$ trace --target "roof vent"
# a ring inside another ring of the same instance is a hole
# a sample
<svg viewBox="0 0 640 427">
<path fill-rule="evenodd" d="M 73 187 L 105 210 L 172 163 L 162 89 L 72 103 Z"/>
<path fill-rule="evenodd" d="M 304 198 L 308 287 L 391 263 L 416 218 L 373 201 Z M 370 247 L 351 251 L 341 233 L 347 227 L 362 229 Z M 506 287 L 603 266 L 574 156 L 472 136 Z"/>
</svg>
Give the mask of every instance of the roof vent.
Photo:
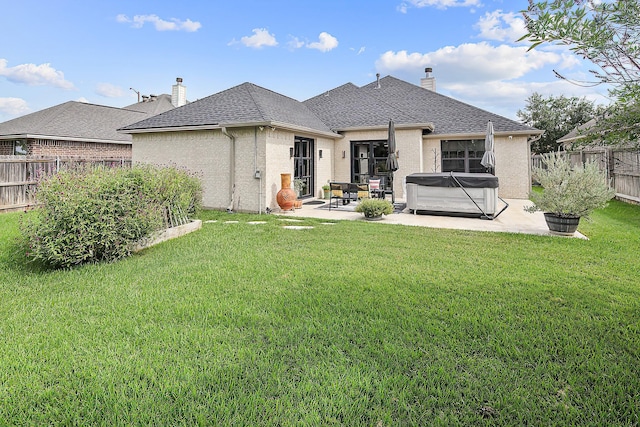
<svg viewBox="0 0 640 427">
<path fill-rule="evenodd" d="M 378 89 L 380 89 L 381 88 L 380 83 L 380 73 L 376 73 L 377 82 L 376 87 Z"/>
</svg>

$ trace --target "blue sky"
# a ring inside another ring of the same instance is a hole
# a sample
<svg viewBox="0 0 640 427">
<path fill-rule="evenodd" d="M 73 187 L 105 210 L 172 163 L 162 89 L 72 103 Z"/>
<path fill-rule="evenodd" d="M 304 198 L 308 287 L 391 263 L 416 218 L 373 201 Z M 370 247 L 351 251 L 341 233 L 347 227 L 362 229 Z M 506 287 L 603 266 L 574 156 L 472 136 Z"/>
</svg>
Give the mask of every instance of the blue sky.
<svg viewBox="0 0 640 427">
<path fill-rule="evenodd" d="M 163 0 L 58 0 L 45 2 L 32 0 L 3 0 L 0 18 L 0 122 L 71 100 L 121 107 L 136 102 L 137 96 L 131 88 L 144 94 L 170 93 L 176 77 L 182 77 L 187 88 L 187 98 L 192 101 L 248 81 L 301 101 L 348 82 L 361 86 L 375 80 L 376 73 L 394 76 L 418 85 L 426 67 L 432 67 L 438 92 L 513 119 L 533 92 L 549 95 L 585 96 L 600 103 L 607 103 L 605 87 L 583 88 L 557 79 L 553 73 L 555 69 L 576 80 L 588 80 L 588 67 L 564 48 L 550 45 L 527 53 L 527 45 L 515 41 L 524 33 L 523 19 L 519 12 L 527 6 L 527 0 L 372 0 L 368 1 L 302 0 L 167 1 Z"/>
</svg>

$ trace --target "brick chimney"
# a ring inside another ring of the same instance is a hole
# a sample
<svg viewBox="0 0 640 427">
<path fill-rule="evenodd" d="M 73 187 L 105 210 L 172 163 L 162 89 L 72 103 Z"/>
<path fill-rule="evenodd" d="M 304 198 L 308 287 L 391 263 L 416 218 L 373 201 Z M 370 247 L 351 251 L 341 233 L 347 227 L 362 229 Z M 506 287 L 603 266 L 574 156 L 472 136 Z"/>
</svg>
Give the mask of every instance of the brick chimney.
<svg viewBox="0 0 640 427">
<path fill-rule="evenodd" d="M 172 85 L 172 90 L 171 101 L 174 107 L 179 107 L 184 105 L 187 103 L 186 96 L 186 87 L 182 85 L 183 78 L 176 78 L 176 84 Z"/>
<path fill-rule="evenodd" d="M 428 67 L 426 68 L 425 69 L 426 77 L 421 79 L 420 84 L 421 87 L 432 91 L 436 92 L 436 81 L 434 77 L 432 77 L 432 68 Z"/>
</svg>

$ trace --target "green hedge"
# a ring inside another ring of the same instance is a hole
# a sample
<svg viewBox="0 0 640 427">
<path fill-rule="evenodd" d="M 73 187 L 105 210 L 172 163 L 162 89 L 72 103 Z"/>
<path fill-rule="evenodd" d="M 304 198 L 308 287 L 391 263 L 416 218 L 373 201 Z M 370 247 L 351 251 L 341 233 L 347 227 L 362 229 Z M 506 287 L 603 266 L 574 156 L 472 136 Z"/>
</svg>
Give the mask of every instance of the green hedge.
<svg viewBox="0 0 640 427">
<path fill-rule="evenodd" d="M 89 262 L 112 261 L 128 256 L 137 242 L 155 231 L 186 222 L 189 215 L 194 215 L 201 204 L 201 185 L 198 179 L 177 168 L 143 165 L 130 168 L 110 168 L 98 167 L 64 170 L 41 181 L 37 188 L 35 198 L 38 207 L 24 216 L 21 226 L 27 257 L 53 267 L 69 267 Z"/>
</svg>

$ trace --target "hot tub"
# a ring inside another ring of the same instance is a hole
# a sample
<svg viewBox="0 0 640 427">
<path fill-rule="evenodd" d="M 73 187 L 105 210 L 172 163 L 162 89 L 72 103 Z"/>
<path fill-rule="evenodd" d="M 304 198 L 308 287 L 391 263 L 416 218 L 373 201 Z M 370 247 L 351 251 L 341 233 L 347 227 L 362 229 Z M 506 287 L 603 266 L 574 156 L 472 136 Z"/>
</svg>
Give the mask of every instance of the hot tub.
<svg viewBox="0 0 640 427">
<path fill-rule="evenodd" d="M 498 177 L 485 173 L 462 173 L 451 172 L 447 173 L 417 173 L 406 176 L 407 208 L 415 214 L 418 211 L 426 211 L 426 213 L 442 213 L 484 217 L 492 219 L 496 216 L 498 196 Z"/>
</svg>

